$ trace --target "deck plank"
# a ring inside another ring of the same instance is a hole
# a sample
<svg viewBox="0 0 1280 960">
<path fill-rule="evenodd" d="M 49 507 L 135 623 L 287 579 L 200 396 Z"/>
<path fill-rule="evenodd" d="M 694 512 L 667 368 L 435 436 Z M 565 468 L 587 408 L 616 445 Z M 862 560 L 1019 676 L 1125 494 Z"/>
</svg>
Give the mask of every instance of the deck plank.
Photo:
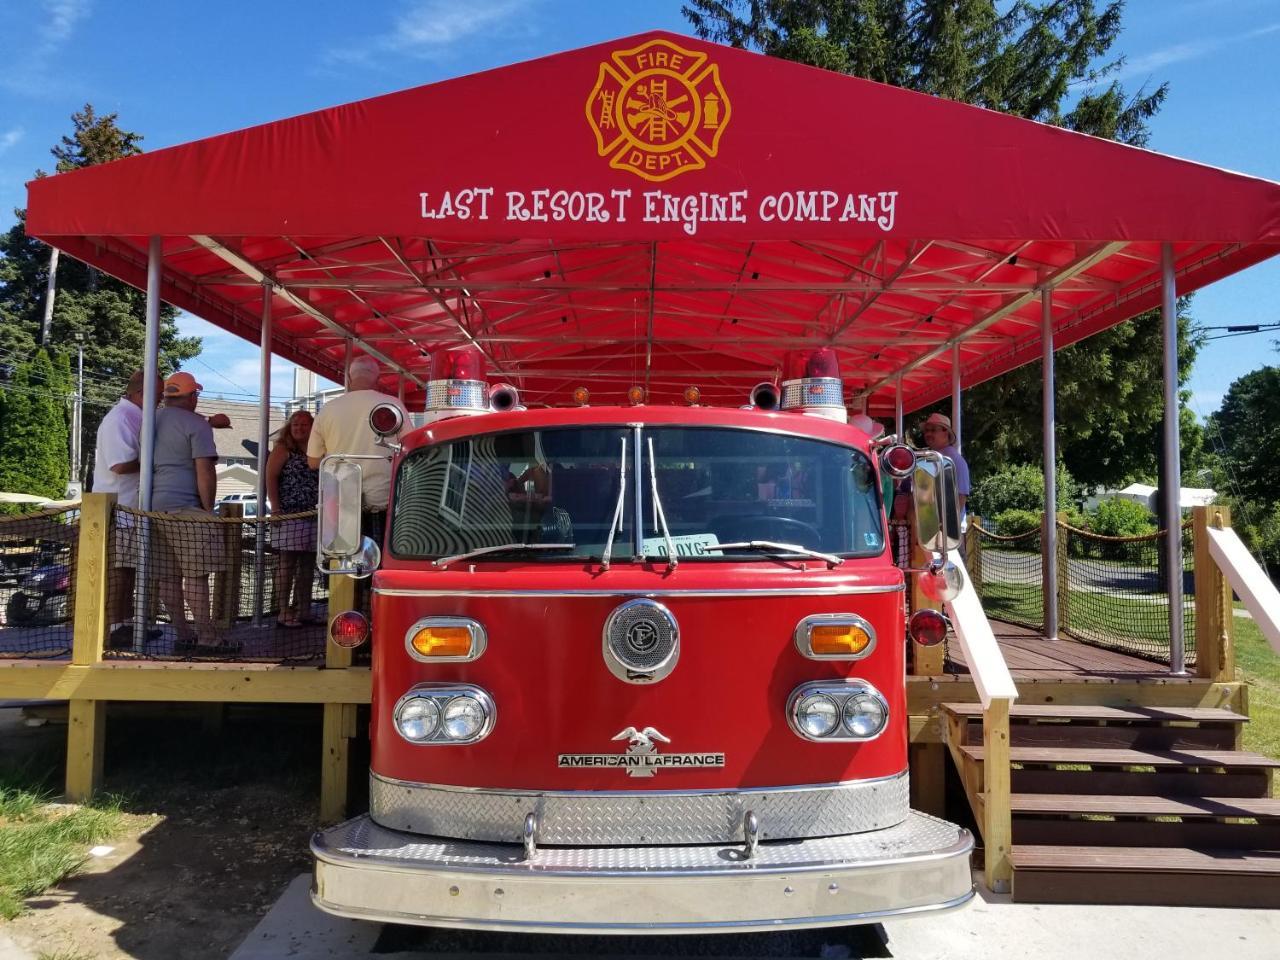
<svg viewBox="0 0 1280 960">
<path fill-rule="evenodd" d="M 1075 764 L 1098 766 L 1217 767 L 1236 769 L 1280 768 L 1280 760 L 1249 752 L 1188 749 L 1173 751 L 1147 751 L 1127 749 L 1117 749 L 1041 747 L 1013 747 L 1010 751 L 1010 762 L 1023 763 Z M 961 745 L 960 750 L 970 759 L 981 763 L 985 756 L 985 748 L 981 745 Z"/>
</svg>

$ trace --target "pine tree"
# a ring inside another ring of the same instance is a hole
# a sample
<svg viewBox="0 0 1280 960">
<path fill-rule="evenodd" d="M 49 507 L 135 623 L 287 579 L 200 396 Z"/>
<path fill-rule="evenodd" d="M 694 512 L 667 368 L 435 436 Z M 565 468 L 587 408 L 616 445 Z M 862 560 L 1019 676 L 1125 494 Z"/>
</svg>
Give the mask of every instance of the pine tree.
<svg viewBox="0 0 1280 960">
<path fill-rule="evenodd" d="M 91 473 L 97 427 L 108 408 L 120 398 L 130 373 L 142 365 L 145 333 L 145 293 L 63 255 L 58 265 L 57 290 L 49 344 L 44 345 L 69 377 L 76 353 L 75 334 L 84 335 L 85 398 L 81 444 L 84 452 L 84 477 Z M 0 237 L 0 378 L 35 354 L 39 342 L 49 264 L 49 247 L 25 234 L 25 211 L 16 210 L 16 223 Z M 118 127 L 117 114 L 98 115 L 89 103 L 72 117 L 72 132 L 51 150 L 59 173 L 140 153 L 141 135 Z M 180 337 L 176 324 L 177 310 L 166 305 L 161 309 L 160 364 L 162 373 L 172 371 L 200 351 L 200 339 Z M 57 485 L 55 474 L 41 480 L 26 466 L 0 466 L 0 477 L 24 477 L 47 488 Z M 7 444 L 9 432 L 26 432 L 12 415 L 0 422 L 0 449 L 21 456 L 21 445 Z M 68 454 L 64 449 L 60 476 L 65 484 Z M 0 481 L 0 489 L 17 489 Z M 65 424 L 61 434 L 65 443 L 68 436 Z"/>
<path fill-rule="evenodd" d="M 1148 122 L 1167 96 L 1168 85 L 1128 92 L 1115 77 L 1124 60 L 1111 52 L 1121 30 L 1123 0 L 1016 0 L 1010 4 L 986 0 L 691 0 L 682 9 L 700 37 L 1141 146 L 1149 142 Z M 1117 485 L 1139 475 L 1154 475 L 1162 409 L 1161 324 L 1154 311 L 1060 351 L 1057 356 L 1057 404 L 1059 451 L 1070 472 L 1086 485 Z M 1008 464 L 1038 462 L 1041 453 L 1040 366 L 1033 363 L 965 391 L 964 448 L 976 480 Z M 1179 380 L 1188 378 L 1200 343 L 1182 303 Z"/>
</svg>

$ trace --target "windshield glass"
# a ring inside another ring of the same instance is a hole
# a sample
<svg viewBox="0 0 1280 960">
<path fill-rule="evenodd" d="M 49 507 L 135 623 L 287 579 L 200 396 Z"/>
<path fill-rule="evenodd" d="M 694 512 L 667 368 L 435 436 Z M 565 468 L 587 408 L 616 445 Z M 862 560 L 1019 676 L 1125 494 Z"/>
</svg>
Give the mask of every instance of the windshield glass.
<svg viewBox="0 0 1280 960">
<path fill-rule="evenodd" d="M 652 440 L 657 487 L 669 531 L 680 559 L 740 557 L 750 549 L 718 550 L 717 544 L 769 541 L 845 556 L 861 557 L 881 554 L 885 543 L 878 485 L 870 460 L 858 450 L 832 443 L 789 435 L 719 428 L 653 427 L 644 430 L 646 459 Z M 650 472 L 646 465 L 644 484 L 644 549 L 648 556 L 666 556 L 662 527 L 650 504 Z"/>
<path fill-rule="evenodd" d="M 438 558 L 506 544 L 575 543 L 573 550 L 511 553 L 526 562 L 601 557 L 618 503 L 624 436 L 626 440 L 627 487 L 622 512 L 622 530 L 613 537 L 612 558 L 630 558 L 634 539 L 633 431 L 620 427 L 590 427 L 489 434 L 423 448 L 406 456 L 398 471 L 391 529 L 391 553 L 403 558 Z"/>
</svg>

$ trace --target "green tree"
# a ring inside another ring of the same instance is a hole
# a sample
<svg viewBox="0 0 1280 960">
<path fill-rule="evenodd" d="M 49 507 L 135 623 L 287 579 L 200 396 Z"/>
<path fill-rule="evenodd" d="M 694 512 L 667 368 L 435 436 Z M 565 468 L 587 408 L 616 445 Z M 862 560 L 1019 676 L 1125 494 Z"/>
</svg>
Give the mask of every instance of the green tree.
<svg viewBox="0 0 1280 960">
<path fill-rule="evenodd" d="M 1216 436 L 1220 453 L 1230 470 L 1230 477 L 1224 477 L 1230 484 L 1234 495 L 1260 505 L 1260 514 L 1280 501 L 1280 483 L 1277 479 L 1275 451 L 1280 450 L 1280 367 L 1270 366 L 1252 371 L 1236 380 L 1229 387 L 1220 408 L 1211 416 L 1208 429 L 1211 436 Z"/>
<path fill-rule="evenodd" d="M 38 350 L 31 361 L 17 364 L 6 391 L 0 427 L 0 490 L 59 498 L 64 494 L 69 473 L 67 401 L 70 385 L 65 364 L 52 362 L 45 351 Z"/>
<path fill-rule="evenodd" d="M 84 476 L 90 471 L 97 427 L 106 411 L 120 397 L 130 372 L 142 365 L 145 333 L 145 293 L 64 255 L 58 264 L 57 287 L 49 341 L 44 347 L 69 371 L 75 363 L 77 333 L 83 336 L 86 396 L 83 413 Z M 0 236 L 0 377 L 34 355 L 39 344 L 49 265 L 49 247 L 25 234 L 25 212 L 18 209 L 14 226 Z M 116 114 L 100 115 L 89 104 L 71 117 L 73 130 L 51 149 L 59 173 L 140 153 L 141 134 L 120 129 Z M 161 309 L 160 362 L 162 372 L 170 372 L 200 352 L 200 339 L 180 337 L 176 324 L 177 310 L 166 305 Z M 52 384 L 30 387 L 32 398 L 38 393 L 51 394 Z M 6 416 L 3 422 L 22 432 L 14 416 Z M 0 448 L 5 442 L 6 426 L 0 426 Z M 73 388 L 62 388 L 58 403 Z M 65 465 L 69 451 L 63 450 L 62 459 Z"/>
<path fill-rule="evenodd" d="M 691 0 L 682 9 L 700 36 L 710 39 L 1139 146 L 1148 143 L 1148 122 L 1165 100 L 1168 85 L 1128 92 L 1116 77 L 1124 59 L 1111 52 L 1122 27 L 1123 0 L 1014 0 L 1005 4 L 989 0 Z M 1135 476 L 1154 474 L 1163 399 L 1159 315 L 1154 311 L 1060 351 L 1057 356 L 1057 416 L 1060 453 L 1071 473 L 1085 486 L 1117 485 Z M 1041 447 L 1040 367 L 1029 365 L 966 391 L 965 454 L 977 479 L 1008 465 L 1039 460 Z M 1183 301 L 1180 305 L 1180 383 L 1188 377 L 1199 345 Z"/>
</svg>

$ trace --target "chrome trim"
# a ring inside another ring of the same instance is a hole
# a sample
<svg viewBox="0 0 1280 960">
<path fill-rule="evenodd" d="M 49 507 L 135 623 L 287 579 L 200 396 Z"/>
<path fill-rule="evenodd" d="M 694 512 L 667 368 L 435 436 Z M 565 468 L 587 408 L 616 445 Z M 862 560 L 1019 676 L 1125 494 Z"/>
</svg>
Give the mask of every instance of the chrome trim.
<svg viewBox="0 0 1280 960">
<path fill-rule="evenodd" d="M 666 606 L 646 597 L 627 600 L 610 612 L 602 628 L 602 655 L 608 669 L 617 678 L 631 684 L 646 684 L 659 681 L 669 676 L 678 662 L 680 654 L 680 628 L 677 620 Z M 667 623 L 670 633 L 671 649 L 661 661 L 649 669 L 640 670 L 625 662 L 620 654 L 615 652 L 612 640 L 616 622 L 638 608 L 645 608 L 652 611 L 652 616 Z"/>
<path fill-rule="evenodd" d="M 797 736 L 810 742 L 831 743 L 864 743 L 877 739 L 889 726 L 892 719 L 887 701 L 881 693 L 869 682 L 855 678 L 839 680 L 813 681 L 799 685 L 789 696 L 786 708 L 787 723 Z M 799 724 L 795 711 L 802 700 L 813 695 L 824 695 L 835 701 L 838 711 L 838 718 L 834 733 L 818 737 L 810 736 Z M 885 722 L 872 737 L 857 737 L 850 733 L 843 723 L 845 702 L 861 695 L 868 695 L 878 700 L 884 711 Z"/>
<path fill-rule="evenodd" d="M 809 615 L 800 620 L 793 634 L 795 645 L 802 656 L 814 660 L 827 660 L 850 661 L 860 660 L 870 655 L 876 647 L 877 637 L 875 629 L 865 618 L 853 613 L 826 613 Z M 859 627 L 869 635 L 870 641 L 864 650 L 855 654 L 815 654 L 812 649 L 812 629 L 819 625 L 846 625 Z"/>
<path fill-rule="evenodd" d="M 490 695 L 481 688 L 470 684 L 438 683 L 419 683 L 412 687 L 397 700 L 392 712 L 393 727 L 405 742 L 418 747 L 449 746 L 464 746 L 476 743 L 488 736 L 496 724 L 496 705 Z M 439 724 L 431 739 L 424 741 L 413 741 L 401 733 L 396 718 L 402 705 L 411 698 L 424 698 L 436 700 L 440 715 Z M 479 731 L 473 736 L 464 740 L 451 739 L 444 732 L 444 713 L 449 701 L 461 696 L 469 696 L 479 701 L 485 712 L 486 718 Z"/>
<path fill-rule="evenodd" d="M 788 412 L 809 408 L 838 408 L 843 411 L 845 407 L 843 396 L 843 382 L 840 378 L 812 377 L 785 381 L 781 382 L 781 396 L 779 409 Z"/>
<path fill-rule="evenodd" d="M 426 383 L 424 409 L 428 412 L 442 410 L 471 411 L 479 413 L 490 412 L 488 397 L 489 387 L 487 381 L 461 380 L 445 379 Z"/>
<path fill-rule="evenodd" d="M 417 662 L 426 663 L 469 662 L 478 659 L 487 648 L 487 634 L 483 626 L 477 621 L 470 618 L 447 616 L 430 616 L 419 619 L 407 631 L 405 637 L 405 645 L 408 655 Z M 415 634 L 426 627 L 466 627 L 471 637 L 471 652 L 464 656 L 444 656 L 428 657 L 421 654 L 413 647 L 412 640 Z"/>
<path fill-rule="evenodd" d="M 324 911 L 353 918 L 460 928 L 540 932 L 620 934 L 769 930 L 877 922 L 883 918 L 955 909 L 972 898 L 974 891 L 969 862 L 974 840 L 967 830 L 914 811 L 902 825 L 870 834 L 758 845 L 755 858 L 745 858 L 740 838 L 731 846 L 565 849 L 539 846 L 535 861 L 522 860 L 521 844 L 478 844 L 408 836 L 383 829 L 363 817 L 316 834 L 310 845 L 316 860 L 311 900 Z"/>
<path fill-rule="evenodd" d="M 577 846 L 742 843 L 743 816 L 751 810 L 759 817 L 762 840 L 786 840 L 810 837 L 867 833 L 900 824 L 909 814 L 909 778 L 906 771 L 888 777 L 811 786 L 679 791 L 544 791 L 500 790 L 414 783 L 385 778 L 370 771 L 369 808 L 374 821 L 384 827 L 405 832 L 478 841 L 520 843 L 523 816 L 537 813 L 539 844 Z"/>
<path fill-rule="evenodd" d="M 373 593 L 386 596 L 421 597 L 506 597 L 510 596 L 591 598 L 606 597 L 715 597 L 738 596 L 748 597 L 761 596 L 813 596 L 898 594 L 905 591 L 905 583 L 892 587 L 841 586 L 836 587 L 724 589 L 675 590 L 651 589 L 622 590 L 616 589 L 586 590 L 442 590 L 395 588 L 374 588 Z"/>
</svg>

